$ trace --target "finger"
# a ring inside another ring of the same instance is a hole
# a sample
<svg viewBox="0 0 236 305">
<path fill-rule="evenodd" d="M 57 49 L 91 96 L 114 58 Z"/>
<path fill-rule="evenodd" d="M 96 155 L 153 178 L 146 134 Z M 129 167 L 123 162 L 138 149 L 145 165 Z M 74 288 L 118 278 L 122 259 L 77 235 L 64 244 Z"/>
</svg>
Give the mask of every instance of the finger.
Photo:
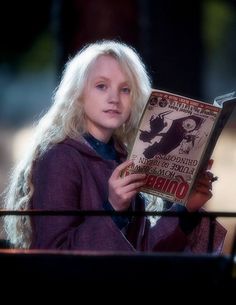
<svg viewBox="0 0 236 305">
<path fill-rule="evenodd" d="M 141 181 L 145 182 L 146 176 L 147 178 L 146 174 L 130 174 L 130 175 L 123 177 L 124 178 L 120 181 L 120 185 L 124 186 L 135 182 Z"/>
<path fill-rule="evenodd" d="M 140 187 L 144 186 L 145 182 L 146 181 L 137 181 L 135 182 L 134 182 L 123 187 L 123 190 L 122 190 L 124 193 L 128 193 L 133 191 L 137 191 L 138 192 L 140 188 Z"/>
<path fill-rule="evenodd" d="M 213 195 L 211 191 L 209 190 L 204 189 L 200 190 L 197 190 L 197 193 L 201 194 L 205 196 L 210 199 L 212 196 Z"/>
<path fill-rule="evenodd" d="M 210 183 L 206 184 L 207 185 L 203 184 L 200 184 L 196 185 L 195 189 L 193 190 L 196 192 L 204 193 L 205 194 L 209 194 L 207 193 L 211 192 L 212 188 L 212 184 Z"/>
<path fill-rule="evenodd" d="M 212 166 L 213 166 L 214 160 L 212 159 L 211 158 L 208 162 L 207 170 L 211 170 Z"/>
<path fill-rule="evenodd" d="M 212 181 L 213 177 L 214 177 L 213 173 L 209 171 L 206 171 L 202 173 L 199 177 L 196 182 L 199 183 L 203 183 L 208 181 Z"/>
<path fill-rule="evenodd" d="M 212 172 L 208 171 L 206 171 L 204 175 L 206 179 L 211 180 L 214 176 L 214 174 Z"/>
<path fill-rule="evenodd" d="M 116 167 L 111 176 L 112 177 L 116 179 L 118 179 L 119 178 L 122 171 L 133 163 L 133 161 L 131 160 L 127 160 L 121 164 L 120 165 Z"/>
<path fill-rule="evenodd" d="M 212 189 L 212 182 L 209 180 L 201 180 L 203 181 L 198 181 L 195 186 L 195 189 L 202 188 Z"/>
<path fill-rule="evenodd" d="M 214 175 L 210 172 L 205 172 L 196 182 L 194 189 L 194 190 L 199 191 L 201 191 L 203 189 L 208 190 L 212 190 L 212 182 L 214 178 Z"/>
</svg>

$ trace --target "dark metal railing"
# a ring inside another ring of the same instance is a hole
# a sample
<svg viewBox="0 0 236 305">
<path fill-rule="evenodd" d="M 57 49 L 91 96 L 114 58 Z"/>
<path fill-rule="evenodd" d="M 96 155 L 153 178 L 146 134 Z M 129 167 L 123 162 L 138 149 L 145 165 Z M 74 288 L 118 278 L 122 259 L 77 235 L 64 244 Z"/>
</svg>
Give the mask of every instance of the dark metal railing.
<svg viewBox="0 0 236 305">
<path fill-rule="evenodd" d="M 215 230 L 216 223 L 216 219 L 220 217 L 232 218 L 236 217 L 236 212 L 225 212 L 217 211 L 219 212 L 199 211 L 190 213 L 186 211 L 118 211 L 96 210 L 34 210 L 5 210 L 1 209 L 0 212 L 0 216 L 21 216 L 25 215 L 30 216 L 113 216 L 117 215 L 124 216 L 133 216 L 137 217 L 148 216 L 178 217 L 201 217 L 199 218 L 208 217 L 210 225 L 209 230 L 208 249 L 208 253 L 211 253 L 213 250 L 213 245 Z M 236 253 L 233 252 L 236 251 L 236 245 L 233 245 L 233 251 L 232 255 Z"/>
</svg>

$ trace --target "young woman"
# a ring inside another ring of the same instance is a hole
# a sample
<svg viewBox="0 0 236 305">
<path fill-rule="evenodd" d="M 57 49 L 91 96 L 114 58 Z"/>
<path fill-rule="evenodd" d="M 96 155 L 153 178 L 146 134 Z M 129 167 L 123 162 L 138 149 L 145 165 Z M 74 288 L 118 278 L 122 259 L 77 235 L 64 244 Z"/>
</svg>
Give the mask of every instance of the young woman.
<svg viewBox="0 0 236 305">
<path fill-rule="evenodd" d="M 135 210 L 143 210 L 150 202 L 146 196 L 138 191 L 145 181 L 145 174 L 135 174 L 122 178 L 120 175 L 123 169 L 131 163 L 127 159 L 127 149 L 134 135 L 142 109 L 151 89 L 151 84 L 145 66 L 135 50 L 123 43 L 114 41 L 101 41 L 86 46 L 67 64 L 60 84 L 55 94 L 52 106 L 37 125 L 34 140 L 25 157 L 17 167 L 13 174 L 9 190 L 6 197 L 5 209 L 80 210 L 114 210 L 118 211 Z M 208 228 L 206 219 L 194 224 L 171 217 L 162 217 L 152 226 L 146 217 L 96 216 L 53 216 L 13 217 L 7 216 L 5 220 L 5 227 L 9 241 L 16 247 L 35 249 L 63 249 L 117 251 L 183 251 L 202 252 L 207 251 Z M 199 210 L 211 197 L 211 172 L 203 172 L 188 201 L 187 208 L 189 212 Z M 214 242 L 214 251 L 221 252 L 225 233 L 224 228 L 217 224 Z M 175 203 L 170 209 L 176 210 L 181 207 Z M 161 198 L 155 200 L 161 203 Z"/>
</svg>

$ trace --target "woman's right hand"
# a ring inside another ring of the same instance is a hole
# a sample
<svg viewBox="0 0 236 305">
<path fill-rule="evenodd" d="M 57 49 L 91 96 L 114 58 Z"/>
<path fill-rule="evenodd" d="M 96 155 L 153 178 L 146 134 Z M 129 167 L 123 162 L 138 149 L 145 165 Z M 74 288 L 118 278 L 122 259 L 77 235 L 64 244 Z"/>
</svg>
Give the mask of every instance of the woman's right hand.
<svg viewBox="0 0 236 305">
<path fill-rule="evenodd" d="M 132 199 L 139 191 L 141 186 L 145 185 L 146 174 L 131 174 L 127 176 L 121 177 L 121 173 L 124 169 L 132 164 L 132 160 L 127 160 L 118 166 L 113 172 L 109 180 L 108 179 L 109 194 L 108 199 L 114 210 L 118 211 L 122 211 L 128 209 L 130 205 Z"/>
</svg>

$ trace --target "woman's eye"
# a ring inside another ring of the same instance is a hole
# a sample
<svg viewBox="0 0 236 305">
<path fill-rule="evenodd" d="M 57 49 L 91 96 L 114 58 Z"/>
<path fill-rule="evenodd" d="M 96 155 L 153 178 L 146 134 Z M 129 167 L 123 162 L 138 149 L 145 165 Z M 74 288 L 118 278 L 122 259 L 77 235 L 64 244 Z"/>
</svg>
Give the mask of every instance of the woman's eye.
<svg viewBox="0 0 236 305">
<path fill-rule="evenodd" d="M 121 91 L 124 93 L 129 94 L 130 94 L 131 91 L 129 87 L 123 87 Z"/>
<path fill-rule="evenodd" d="M 97 88 L 101 90 L 105 90 L 106 89 L 106 85 L 104 84 L 97 84 L 96 87 Z"/>
</svg>

